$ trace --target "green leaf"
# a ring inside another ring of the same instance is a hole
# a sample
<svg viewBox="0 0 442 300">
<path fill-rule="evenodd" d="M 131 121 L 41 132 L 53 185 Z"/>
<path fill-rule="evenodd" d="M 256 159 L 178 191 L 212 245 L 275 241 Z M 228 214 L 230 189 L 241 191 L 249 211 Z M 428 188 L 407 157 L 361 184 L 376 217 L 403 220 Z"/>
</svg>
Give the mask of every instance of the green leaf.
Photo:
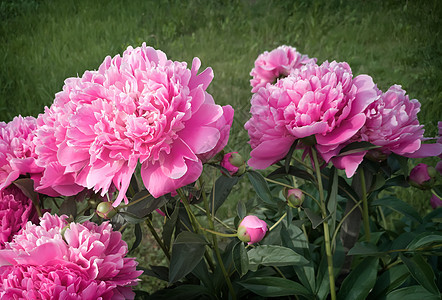
<svg viewBox="0 0 442 300">
<path fill-rule="evenodd" d="M 289 248 L 284 247 L 275 245 L 261 245 L 252 249 L 248 252 L 249 262 L 249 270 L 256 271 L 259 265 L 268 266 L 277 266 L 300 265 L 304 265 L 309 262 L 302 256 Z"/>
<path fill-rule="evenodd" d="M 170 262 L 169 277 L 169 282 L 173 283 L 185 276 L 192 271 L 202 258 L 204 254 L 205 250 L 206 241 L 200 235 L 190 232 L 186 231 L 180 233 L 177 237 L 173 244 L 171 258 Z"/>
<path fill-rule="evenodd" d="M 435 276 L 433 271 L 431 267 L 423 257 L 419 253 L 409 258 L 402 254 L 400 254 L 400 257 L 410 272 L 410 273 L 415 280 L 431 293 L 437 295 L 439 294 L 439 292 L 435 282 Z"/>
<path fill-rule="evenodd" d="M 172 289 L 163 289 L 158 291 L 151 295 L 148 299 L 157 300 L 171 300 L 196 299 L 200 300 L 209 299 L 213 299 L 208 289 L 202 285 L 188 284 L 184 284 Z"/>
<path fill-rule="evenodd" d="M 155 198 L 146 190 L 142 190 L 134 195 L 130 202 L 132 205 L 128 206 L 126 211 L 132 215 L 137 217 L 143 219 L 155 210 L 164 205 L 168 202 L 168 198 L 164 196 L 159 197 Z"/>
<path fill-rule="evenodd" d="M 345 156 L 351 154 L 357 153 L 370 150 L 373 149 L 379 148 L 381 146 L 377 146 L 365 141 L 360 141 L 362 142 L 354 142 L 349 144 L 342 149 L 338 155 L 339 156 Z"/>
<path fill-rule="evenodd" d="M 362 242 L 357 242 L 353 248 L 352 248 L 348 251 L 348 255 L 355 255 L 374 256 L 378 256 L 384 254 L 378 250 L 376 246 L 370 243 Z"/>
<path fill-rule="evenodd" d="M 122 216 L 126 221 L 132 224 L 137 224 L 143 222 L 144 222 L 145 219 L 143 218 L 138 217 L 138 216 L 128 212 L 122 211 L 121 210 L 118 214 Z"/>
<path fill-rule="evenodd" d="M 77 216 L 76 220 L 74 221 L 77 223 L 84 223 L 86 221 L 90 221 L 88 220 L 92 219 L 95 214 L 95 213 L 90 214 L 92 215 L 85 215 Z"/>
<path fill-rule="evenodd" d="M 39 203 L 39 199 L 37 191 L 36 193 L 34 187 L 34 182 L 32 179 L 28 178 L 20 178 L 14 181 L 13 180 L 13 184 L 19 188 L 25 195 L 27 197 L 33 201 L 34 205 L 40 204 Z"/>
<path fill-rule="evenodd" d="M 154 277 L 164 281 L 168 281 L 169 272 L 169 268 L 168 268 L 164 266 L 150 266 L 150 269 L 144 269 L 143 267 L 143 275 Z"/>
<path fill-rule="evenodd" d="M 379 277 L 378 275 L 377 281 L 370 295 L 370 299 L 377 299 L 384 298 L 389 292 L 403 284 L 410 275 L 405 265 L 401 264 L 392 267 L 383 273 Z"/>
<path fill-rule="evenodd" d="M 294 166 L 290 166 L 288 170 L 288 171 L 284 168 L 286 167 L 281 167 L 269 174 L 268 178 L 274 179 L 272 178 L 285 177 L 286 175 L 290 175 L 304 179 L 308 181 L 314 182 L 315 180 L 314 176 L 311 175 L 311 174 L 304 170 Z"/>
<path fill-rule="evenodd" d="M 359 263 L 353 271 L 347 276 L 343 282 L 338 294 L 339 299 L 357 300 L 359 299 L 364 300 L 367 296 L 375 284 L 376 280 L 378 263 L 379 262 L 378 258 L 372 257 L 367 257 Z"/>
<path fill-rule="evenodd" d="M 304 287 L 298 283 L 287 279 L 276 277 L 253 277 L 236 283 L 241 285 L 245 288 L 263 297 L 280 297 L 294 295 L 301 295 L 311 299 L 314 296 Z"/>
<path fill-rule="evenodd" d="M 267 183 L 264 178 L 261 174 L 255 171 L 251 170 L 250 169 L 247 173 L 249 179 L 254 189 L 259 197 L 265 202 L 269 204 L 273 204 L 272 197 L 270 190 Z"/>
<path fill-rule="evenodd" d="M 410 286 L 406 287 L 396 290 L 393 291 L 387 295 L 386 300 L 414 300 L 418 299 L 433 300 L 440 300 L 440 297 L 436 295 L 429 293 L 426 289 L 421 286 L 417 285 L 413 286 Z"/>
<path fill-rule="evenodd" d="M 435 243 L 442 243 L 442 234 L 436 233 L 424 232 L 416 237 L 407 247 L 407 249 L 414 250 Z"/>
<path fill-rule="evenodd" d="M 387 207 L 415 220 L 416 222 L 421 223 L 422 223 L 422 219 L 421 218 L 414 208 L 410 206 L 410 205 L 403 201 L 394 197 L 386 197 L 379 199 L 372 202 L 371 203 L 372 206 L 380 206 Z"/>
<path fill-rule="evenodd" d="M 176 226 L 177 219 L 178 219 L 180 203 L 181 202 L 177 201 L 173 212 L 169 219 L 168 218 L 165 224 L 164 223 L 162 234 L 162 238 L 166 247 L 170 250 L 171 239 L 172 241 L 172 235 Z"/>
<path fill-rule="evenodd" d="M 243 201 L 238 201 L 237 208 L 237 214 L 240 220 L 242 220 L 247 214 L 247 210 L 245 205 Z"/>
<path fill-rule="evenodd" d="M 135 224 L 134 229 L 135 240 L 129 252 L 129 253 L 136 249 L 140 244 L 142 240 L 142 230 L 140 224 Z"/>
<path fill-rule="evenodd" d="M 245 275 L 248 271 L 249 267 L 249 259 L 243 242 L 239 242 L 233 247 L 232 251 L 232 255 L 233 263 L 235 268 L 238 272 L 240 276 L 241 277 Z"/>
<path fill-rule="evenodd" d="M 75 218 L 77 215 L 77 206 L 74 197 L 66 197 L 60 206 L 60 208 L 58 214 L 61 215 L 73 216 Z"/>
<path fill-rule="evenodd" d="M 216 180 L 215 185 L 215 194 L 213 197 L 213 190 L 209 197 L 210 201 L 210 211 L 212 211 L 212 200 L 214 204 L 214 211 L 216 212 L 220 206 L 224 203 L 234 186 L 238 182 L 239 178 L 237 177 L 229 177 L 222 175 Z"/>
<path fill-rule="evenodd" d="M 293 153 L 295 150 L 299 140 L 297 139 L 296 139 L 291 146 L 288 153 L 287 154 L 285 158 L 285 165 L 284 165 L 286 173 L 288 173 L 290 169 L 291 158 L 292 158 Z"/>
<path fill-rule="evenodd" d="M 308 218 L 311 222 L 312 224 L 312 228 L 314 229 L 324 222 L 324 219 L 323 219 L 318 215 L 314 212 L 308 208 L 304 208 L 304 211 Z"/>
</svg>

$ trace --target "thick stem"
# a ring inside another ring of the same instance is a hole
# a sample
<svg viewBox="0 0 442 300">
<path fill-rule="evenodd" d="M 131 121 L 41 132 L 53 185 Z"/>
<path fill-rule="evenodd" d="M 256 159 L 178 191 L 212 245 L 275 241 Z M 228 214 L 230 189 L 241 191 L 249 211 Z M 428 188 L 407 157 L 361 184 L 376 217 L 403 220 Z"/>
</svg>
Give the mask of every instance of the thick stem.
<svg viewBox="0 0 442 300">
<path fill-rule="evenodd" d="M 368 205 L 367 195 L 366 188 L 366 184 L 364 170 L 362 167 L 360 170 L 361 187 L 363 208 L 362 214 L 363 218 L 363 223 L 365 235 L 365 240 L 366 242 L 370 242 L 371 235 L 370 234 L 369 218 Z"/>
<path fill-rule="evenodd" d="M 330 235 L 328 223 L 326 220 L 323 222 L 324 236 L 325 248 L 327 259 L 329 278 L 331 299 L 334 300 L 336 299 L 335 282 L 334 276 L 333 259 L 330 242 Z M 319 163 L 317 157 L 316 151 L 312 148 L 312 154 L 315 166 L 317 180 L 321 206 L 321 210 L 323 219 L 327 217 L 326 205 L 325 204 L 324 191 L 323 187 L 322 180 Z"/>
</svg>

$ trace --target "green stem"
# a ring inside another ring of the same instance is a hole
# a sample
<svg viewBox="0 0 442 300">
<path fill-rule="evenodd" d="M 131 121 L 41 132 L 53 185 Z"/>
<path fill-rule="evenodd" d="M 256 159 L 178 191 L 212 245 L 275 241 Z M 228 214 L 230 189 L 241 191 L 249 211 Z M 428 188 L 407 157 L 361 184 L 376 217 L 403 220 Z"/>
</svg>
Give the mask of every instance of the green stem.
<svg viewBox="0 0 442 300">
<path fill-rule="evenodd" d="M 371 238 L 369 221 L 368 202 L 367 197 L 366 184 L 364 170 L 362 167 L 360 170 L 360 177 L 362 192 L 362 196 L 363 208 L 362 213 L 363 219 L 363 223 L 365 235 L 365 240 L 366 242 L 370 242 L 370 238 Z"/>
<path fill-rule="evenodd" d="M 291 189 L 296 188 L 292 186 L 287 184 L 282 183 L 278 181 L 267 178 L 264 178 L 266 181 L 277 184 L 281 186 L 283 186 Z M 311 198 L 320 206 L 320 203 L 314 196 L 303 190 L 302 191 L 303 193 Z"/>
<path fill-rule="evenodd" d="M 226 237 L 236 237 L 237 235 L 237 233 L 233 233 L 227 234 L 229 233 L 223 233 L 212 230 L 205 228 L 201 228 L 203 227 L 199 228 L 202 229 L 202 230 L 219 236 Z"/>
<path fill-rule="evenodd" d="M 285 212 L 278 221 L 269 228 L 269 231 L 271 231 L 287 216 L 287 212 Z"/>
<path fill-rule="evenodd" d="M 385 230 L 388 230 L 388 226 L 387 221 L 383 212 L 382 208 L 379 206 L 378 205 L 378 209 L 380 213 L 381 217 L 384 227 Z"/>
<path fill-rule="evenodd" d="M 235 231 L 236 230 L 232 228 L 217 217 L 215 216 L 212 218 L 217 222 L 223 226 L 227 229 L 231 231 Z M 192 205 L 195 207 L 199 210 L 207 215 L 207 210 L 203 208 L 198 205 L 194 204 L 196 205 Z M 210 216 L 210 211 L 209 214 Z"/>
<path fill-rule="evenodd" d="M 307 244 L 309 240 L 308 237 L 308 236 L 305 225 L 303 222 L 301 226 L 302 228 L 302 230 L 306 238 Z M 305 219 L 301 216 L 301 207 L 298 207 L 297 210 L 298 210 L 298 214 L 299 218 L 301 221 Z"/>
<path fill-rule="evenodd" d="M 432 194 L 436 196 L 439 200 L 442 200 L 442 198 L 438 195 L 440 194 L 436 193 L 434 189 L 431 189 Z"/>
<path fill-rule="evenodd" d="M 199 233 L 199 228 L 203 228 L 198 221 L 192 211 L 185 195 L 185 194 L 182 189 L 177 189 L 177 192 L 183 203 L 187 213 L 190 219 L 192 226 L 194 229 L 195 233 Z M 209 254 L 206 249 L 205 253 L 204 254 L 206 259 L 209 266 L 212 271 L 214 270 L 214 264 L 213 264 L 211 256 Z M 211 221 L 210 217 L 209 219 L 209 223 Z M 203 195 L 205 195 L 204 192 Z"/>
<path fill-rule="evenodd" d="M 323 223 L 324 235 L 325 249 L 327 257 L 328 270 L 330 287 L 331 300 L 336 300 L 335 282 L 334 275 L 333 259 L 331 250 L 329 226 L 326 219 Z M 325 204 L 324 193 L 320 168 L 317 156 L 315 149 L 312 149 L 312 154 L 315 166 L 316 173 L 318 184 L 319 193 L 321 205 L 321 210 L 323 219 L 327 218 L 327 213 Z"/>
<path fill-rule="evenodd" d="M 212 233 L 212 237 L 215 253 L 224 277 L 231 295 L 233 300 L 236 300 L 236 294 L 233 288 L 233 286 L 231 282 L 230 277 L 224 265 L 219 249 L 218 245 L 217 236 L 216 234 Z M 203 190 L 202 194 L 205 208 L 207 217 L 209 222 L 209 225 L 212 230 L 214 229 L 214 224 L 213 220 L 214 212 L 212 209 L 212 214 L 210 214 L 208 200 Z M 213 195 L 215 195 L 215 185 L 213 185 Z M 214 207 L 212 201 L 212 208 Z"/>
<path fill-rule="evenodd" d="M 331 243 L 333 245 L 335 245 L 336 241 L 335 241 L 340 228 L 343 224 L 347 217 L 357 208 L 362 204 L 362 200 L 361 200 L 355 204 L 341 220 L 338 224 L 333 235 Z"/>
<path fill-rule="evenodd" d="M 170 254 L 168 250 L 162 241 L 158 234 L 154 228 L 152 223 L 150 219 L 146 219 L 146 224 L 150 232 L 151 232 L 155 239 L 158 244 L 169 261 L 170 261 Z"/>
</svg>

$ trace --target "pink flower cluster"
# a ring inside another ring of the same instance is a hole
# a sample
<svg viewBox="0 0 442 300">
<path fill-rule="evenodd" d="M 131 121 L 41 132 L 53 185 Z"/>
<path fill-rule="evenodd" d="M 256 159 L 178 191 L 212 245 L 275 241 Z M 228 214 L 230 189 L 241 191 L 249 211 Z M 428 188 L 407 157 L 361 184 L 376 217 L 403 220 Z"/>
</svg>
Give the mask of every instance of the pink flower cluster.
<svg viewBox="0 0 442 300">
<path fill-rule="evenodd" d="M 46 169 L 36 189 L 51 195 L 73 195 L 85 188 L 106 194 L 113 185 L 120 192 L 114 203 L 115 207 L 122 201 L 138 162 L 141 164 L 141 176 L 147 189 L 155 198 L 197 180 L 202 171 L 202 163 L 210 159 L 226 145 L 233 118 L 233 107 L 216 105 L 211 95 L 205 92 L 213 77 L 213 71 L 209 68 L 197 75 L 201 64 L 198 58 L 194 59 L 190 71 L 185 63 L 168 60 L 164 53 L 144 45 L 137 48 L 128 47 L 123 56 L 107 57 L 97 71 L 86 71 L 81 78 L 67 78 L 62 92 L 58 93 L 52 106 L 39 116 L 36 142 L 37 164 Z"/>
<path fill-rule="evenodd" d="M 288 76 L 258 89 L 251 99 L 251 117 L 244 126 L 248 131 L 252 150 L 249 165 L 259 169 L 263 169 L 284 158 L 295 140 L 300 139 L 304 148 L 314 145 L 324 161 L 333 163 L 337 168 L 344 169 L 348 177 L 352 176 L 368 151 L 362 151 L 341 156 L 340 152 L 347 145 L 353 142 L 367 141 L 379 148 L 369 154 L 378 157 L 385 157 L 392 152 L 409 157 L 422 157 L 439 155 L 442 151 L 441 144 L 422 144 L 424 131 L 417 119 L 420 103 L 416 100 L 410 100 L 400 86 L 394 85 L 386 93 L 382 93 L 377 87 L 370 76 L 366 75 L 353 76 L 350 66 L 346 63 L 326 62 L 320 65 L 309 63 L 291 71 Z"/>
<path fill-rule="evenodd" d="M 38 216 L 31 200 L 23 194 L 21 190 L 13 185 L 11 185 L 0 191 L 0 249 L 5 248 L 5 244 L 11 241 L 14 235 L 18 233 L 22 227 L 24 227 L 28 221 L 32 221 L 34 223 L 38 223 Z"/>
<path fill-rule="evenodd" d="M 252 70 L 250 74 L 253 77 L 250 82 L 252 87 L 252 94 L 258 91 L 260 87 L 265 87 L 267 83 L 274 83 L 279 78 L 288 76 L 293 70 L 297 69 L 306 64 L 312 63 L 316 63 L 317 59 L 315 58 L 310 59 L 307 55 L 303 55 L 296 51 L 296 48 L 283 45 L 269 52 L 265 52 L 259 56 L 255 62 L 255 66 Z"/>
<path fill-rule="evenodd" d="M 136 285 L 141 271 L 136 271 L 136 262 L 134 258 L 126 258 L 127 250 L 127 245 L 121 238 L 121 234 L 112 230 L 111 225 L 107 222 L 97 225 L 91 222 L 86 222 L 82 224 L 66 222 L 67 216 L 58 217 L 47 213 L 40 219 L 40 225 L 35 225 L 29 222 L 19 234 L 0 251 L 0 299 L 133 299 L 134 295 L 130 287 Z"/>
<path fill-rule="evenodd" d="M 36 165 L 36 159 L 35 146 L 33 142 L 37 125 L 36 119 L 32 117 L 27 117 L 17 116 L 10 123 L 0 122 L 0 191 L 8 186 L 21 175 L 24 175 L 28 173 L 33 177 L 40 176 L 44 169 Z"/>
</svg>

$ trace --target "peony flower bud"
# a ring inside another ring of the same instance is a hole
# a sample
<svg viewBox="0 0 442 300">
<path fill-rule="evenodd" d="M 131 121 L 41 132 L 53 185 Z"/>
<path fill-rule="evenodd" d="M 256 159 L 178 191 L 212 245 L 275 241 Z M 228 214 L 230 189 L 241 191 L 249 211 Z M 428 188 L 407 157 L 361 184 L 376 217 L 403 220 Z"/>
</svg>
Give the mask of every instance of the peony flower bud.
<svg viewBox="0 0 442 300">
<path fill-rule="evenodd" d="M 252 215 L 248 215 L 241 222 L 238 228 L 237 235 L 240 240 L 249 244 L 257 243 L 263 239 L 268 229 L 265 221 L 261 220 L 257 217 Z"/>
<path fill-rule="evenodd" d="M 223 167 L 228 170 L 230 175 L 238 175 L 236 176 L 242 175 L 245 171 L 246 166 L 244 160 L 240 154 L 236 152 L 232 152 L 225 154 L 220 164 Z"/>
<path fill-rule="evenodd" d="M 299 189 L 289 189 L 288 191 L 287 189 L 286 195 L 287 203 L 290 207 L 297 208 L 301 206 L 304 200 L 304 193 Z"/>
<path fill-rule="evenodd" d="M 112 204 L 113 203 L 104 201 L 104 202 L 99 203 L 96 209 L 96 212 L 99 217 L 106 219 L 110 219 L 116 215 L 117 213 L 117 212 L 112 205 Z"/>
<path fill-rule="evenodd" d="M 413 168 L 410 173 L 408 180 L 410 184 L 411 185 L 418 188 L 423 189 L 428 189 L 432 187 L 435 181 L 435 179 L 437 172 L 435 168 L 422 163 L 420 163 Z"/>
<path fill-rule="evenodd" d="M 430 199 L 430 203 L 433 209 L 435 209 L 442 206 L 442 200 L 437 196 L 433 194 L 431 198 Z"/>
</svg>

